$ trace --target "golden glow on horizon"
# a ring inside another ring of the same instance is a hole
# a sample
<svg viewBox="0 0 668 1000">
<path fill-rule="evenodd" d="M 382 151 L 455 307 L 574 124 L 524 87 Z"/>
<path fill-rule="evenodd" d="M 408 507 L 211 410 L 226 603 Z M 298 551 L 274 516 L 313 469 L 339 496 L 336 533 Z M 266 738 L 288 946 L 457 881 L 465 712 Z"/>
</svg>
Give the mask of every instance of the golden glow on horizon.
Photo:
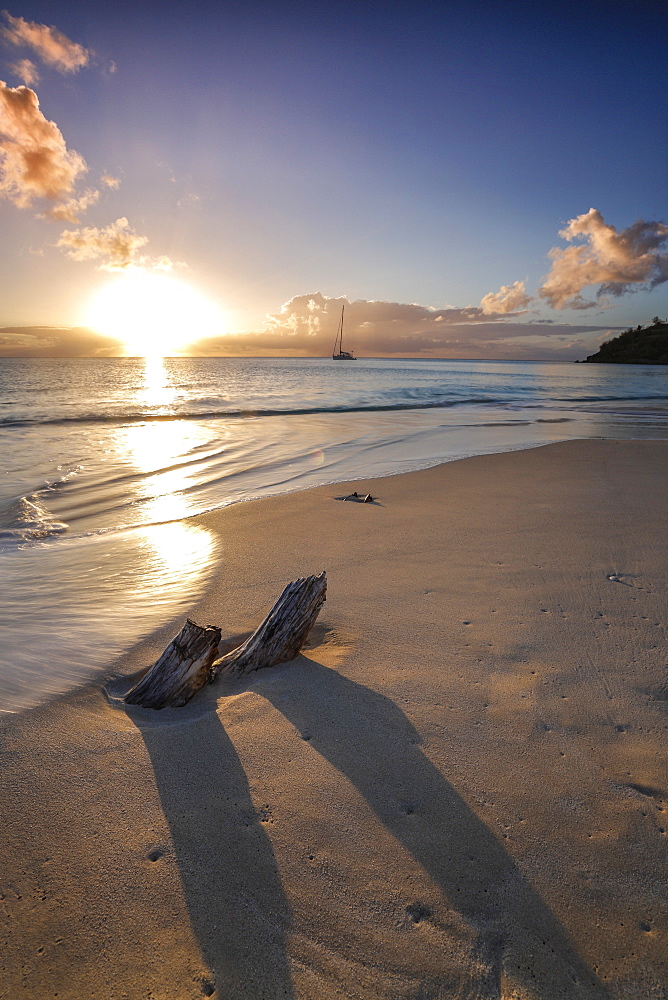
<svg viewBox="0 0 668 1000">
<path fill-rule="evenodd" d="M 223 314 L 221 310 L 193 287 L 178 280 L 167 273 L 136 268 L 127 271 L 98 291 L 88 303 L 83 316 L 84 324 L 105 335 L 123 341 L 128 355 L 135 356 L 157 357 L 184 352 L 187 345 L 201 338 L 224 334 Z"/>
</svg>

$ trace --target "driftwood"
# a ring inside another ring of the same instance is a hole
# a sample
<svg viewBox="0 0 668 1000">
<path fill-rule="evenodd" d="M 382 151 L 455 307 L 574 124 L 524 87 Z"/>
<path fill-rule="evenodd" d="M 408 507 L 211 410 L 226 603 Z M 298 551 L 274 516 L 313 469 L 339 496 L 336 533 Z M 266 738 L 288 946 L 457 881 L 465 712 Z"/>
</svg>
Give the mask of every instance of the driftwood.
<svg viewBox="0 0 668 1000">
<path fill-rule="evenodd" d="M 375 498 L 370 494 L 363 495 L 359 494 L 356 491 L 351 494 L 344 496 L 334 498 L 343 501 L 352 501 L 360 503 L 374 503 L 377 498 Z"/>
<path fill-rule="evenodd" d="M 178 707 L 185 705 L 202 686 L 208 681 L 221 638 L 221 629 L 214 626 L 200 626 L 188 619 L 183 629 L 170 643 L 155 664 L 127 694 L 124 699 L 126 703 L 157 709 L 169 706 Z"/>
<path fill-rule="evenodd" d="M 215 673 L 226 672 L 240 676 L 261 668 L 270 666 L 293 659 L 301 649 L 326 597 L 326 575 L 324 571 L 320 575 L 301 578 L 287 585 L 277 602 L 260 626 L 241 646 L 217 660 L 212 668 Z"/>
<path fill-rule="evenodd" d="M 156 709 L 184 706 L 204 684 L 213 681 L 220 672 L 241 676 L 258 669 L 293 659 L 301 649 L 326 597 L 326 575 L 324 571 L 319 575 L 301 578 L 288 584 L 276 603 L 262 623 L 246 641 L 229 653 L 215 661 L 222 630 L 213 626 L 199 626 L 189 620 L 179 634 L 170 644 L 156 663 L 128 693 L 123 700 L 127 703 Z"/>
</svg>

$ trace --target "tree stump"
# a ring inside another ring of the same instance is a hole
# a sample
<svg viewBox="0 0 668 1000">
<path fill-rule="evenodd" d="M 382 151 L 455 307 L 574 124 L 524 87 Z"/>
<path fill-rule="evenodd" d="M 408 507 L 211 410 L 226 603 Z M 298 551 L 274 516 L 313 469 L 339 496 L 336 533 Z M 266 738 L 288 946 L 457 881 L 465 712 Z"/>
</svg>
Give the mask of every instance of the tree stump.
<svg viewBox="0 0 668 1000">
<path fill-rule="evenodd" d="M 188 619 L 183 629 L 171 642 L 153 666 L 129 692 L 124 699 L 125 703 L 158 709 L 169 706 L 178 707 L 185 705 L 192 697 L 210 678 L 211 667 L 217 652 L 221 637 L 221 629 L 215 626 L 200 626 Z"/>
<path fill-rule="evenodd" d="M 221 638 L 221 629 L 215 626 L 200 626 L 188 619 L 183 629 L 172 641 L 158 660 L 124 698 L 125 703 L 155 709 L 184 706 L 206 683 L 222 672 L 239 676 L 292 659 L 299 653 L 326 597 L 326 574 L 324 570 L 320 575 L 301 578 L 288 584 L 276 603 L 262 623 L 248 639 L 233 651 L 214 661 Z"/>
<path fill-rule="evenodd" d="M 258 669 L 293 659 L 301 649 L 326 597 L 327 580 L 324 570 L 320 575 L 301 578 L 288 584 L 274 606 L 260 626 L 241 646 L 217 660 L 213 665 L 212 672 L 216 674 L 223 672 L 241 676 Z"/>
</svg>

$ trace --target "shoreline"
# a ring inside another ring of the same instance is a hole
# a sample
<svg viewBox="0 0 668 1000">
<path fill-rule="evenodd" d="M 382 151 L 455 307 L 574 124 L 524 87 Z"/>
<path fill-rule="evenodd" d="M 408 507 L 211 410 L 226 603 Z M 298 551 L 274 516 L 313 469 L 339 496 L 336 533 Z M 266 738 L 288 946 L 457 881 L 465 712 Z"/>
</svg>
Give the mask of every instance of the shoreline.
<svg viewBox="0 0 668 1000">
<path fill-rule="evenodd" d="M 250 364 L 223 359 L 191 360 L 175 369 L 168 361 L 133 365 L 131 371 L 72 368 L 71 377 L 54 385 L 47 372 L 28 366 L 21 378 L 27 392 L 12 398 L 4 433 L 3 544 L 0 556 L 5 598 L 5 639 L 0 655 L 0 699 L 7 710 L 19 710 L 69 690 L 103 670 L 166 621 L 185 613 L 205 587 L 218 555 L 192 527 L 188 517 L 249 496 L 257 497 L 365 477 L 388 476 L 440 464 L 446 459 L 539 446 L 566 438 L 654 438 L 666 435 L 666 386 L 658 371 L 600 373 L 511 362 L 451 363 L 446 370 L 425 362 L 369 362 L 355 371 L 325 359 L 287 367 L 270 359 Z M 224 415 L 241 411 L 251 419 L 227 419 Z M 282 416 L 254 417 L 256 413 L 277 411 Z"/>
<path fill-rule="evenodd" d="M 230 686 L 221 680 L 181 710 L 119 712 L 104 699 L 99 682 L 8 720 L 2 731 L 5 822 L 0 854 L 7 933 L 2 947 L 8 990 L 29 987 L 35 996 L 161 997 L 314 997 L 496 996 L 526 998 L 659 996 L 668 984 L 663 868 L 668 810 L 663 754 L 666 733 L 663 598 L 666 589 L 665 524 L 668 441 L 574 441 L 447 462 L 415 472 L 326 486 L 226 506 L 192 519 L 217 534 L 223 547 L 216 579 L 189 615 L 221 625 L 224 637 L 241 637 L 258 623 L 289 579 L 327 569 L 329 597 L 302 656 Z M 115 664 L 125 673 L 154 661 L 176 630 L 155 632 Z M 335 502 L 361 483 L 380 499 L 377 506 Z"/>
<path fill-rule="evenodd" d="M 220 534 L 212 525 L 223 512 L 248 504 L 259 504 L 291 498 L 318 490 L 336 493 L 364 488 L 364 492 L 373 491 L 386 480 L 412 476 L 455 464 L 481 459 L 552 448 L 559 445 L 606 442 L 614 444 L 655 443 L 664 445 L 668 455 L 668 438 L 628 438 L 622 439 L 573 437 L 549 442 L 520 444 L 515 446 L 505 446 L 496 451 L 459 455 L 427 465 L 420 465 L 397 472 L 390 472 L 366 478 L 336 479 L 315 485 L 299 486 L 292 490 L 239 498 L 201 512 L 183 517 L 174 522 L 201 526 Z M 215 571 L 213 580 L 195 603 L 190 613 L 177 615 L 136 642 L 132 647 L 117 657 L 101 674 L 86 681 L 70 691 L 55 696 L 44 704 L 70 697 L 81 689 L 95 688 L 140 669 L 136 663 L 146 661 L 146 655 L 157 657 L 178 631 L 186 617 L 199 613 L 199 608 L 207 608 L 207 597 L 215 588 L 220 571 Z M 141 524 L 119 529 L 119 534 L 145 530 L 146 526 Z M 31 711 L 44 705 L 38 705 L 22 711 Z M 222 562 L 222 552 L 217 562 Z"/>
<path fill-rule="evenodd" d="M 333 490 L 346 486 L 352 489 L 362 483 L 371 484 L 375 490 L 375 484 L 388 479 L 422 472 L 448 464 L 491 455 L 500 455 L 546 447 L 558 442 L 524 443 L 513 446 L 499 446 L 498 450 L 459 455 L 403 469 L 399 472 L 388 472 L 364 479 L 334 479 L 313 485 L 304 485 L 274 493 L 269 492 L 230 500 L 207 510 L 182 516 L 174 521 L 133 524 L 116 528 L 107 535 L 88 535 L 88 541 L 97 542 L 102 538 L 118 536 L 123 538 L 172 524 L 197 527 L 202 525 L 202 520 L 213 517 L 238 504 L 257 503 L 288 497 L 318 489 Z M 163 642 L 163 649 L 178 631 L 189 612 L 176 611 L 167 621 L 133 642 L 131 646 L 111 659 L 108 664 L 89 676 L 83 676 L 68 689 L 44 694 L 43 700 L 36 703 L 6 710 L 0 709 L 0 731 L 5 721 L 75 695 L 77 691 L 96 688 L 126 671 L 125 664 L 131 664 L 129 670 L 136 670 L 137 651 L 146 648 L 154 648 L 156 643 Z M 208 584 L 199 600 L 194 599 L 192 606 L 197 607 L 212 585 Z M 581 440 L 574 438 L 566 440 Z"/>
</svg>

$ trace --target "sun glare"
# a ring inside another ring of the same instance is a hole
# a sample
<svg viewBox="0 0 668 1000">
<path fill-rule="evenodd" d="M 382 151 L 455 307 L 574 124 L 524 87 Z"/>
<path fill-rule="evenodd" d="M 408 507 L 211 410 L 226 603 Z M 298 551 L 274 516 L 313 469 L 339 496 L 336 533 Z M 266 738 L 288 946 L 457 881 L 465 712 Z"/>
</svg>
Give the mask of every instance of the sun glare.
<svg viewBox="0 0 668 1000">
<path fill-rule="evenodd" d="M 119 339 L 124 343 L 128 356 L 163 356 L 181 352 L 191 343 L 201 338 L 224 334 L 222 311 L 195 289 L 165 273 L 137 269 L 126 272 L 97 292 L 88 304 L 83 320 L 86 325 L 105 335 Z"/>
</svg>

